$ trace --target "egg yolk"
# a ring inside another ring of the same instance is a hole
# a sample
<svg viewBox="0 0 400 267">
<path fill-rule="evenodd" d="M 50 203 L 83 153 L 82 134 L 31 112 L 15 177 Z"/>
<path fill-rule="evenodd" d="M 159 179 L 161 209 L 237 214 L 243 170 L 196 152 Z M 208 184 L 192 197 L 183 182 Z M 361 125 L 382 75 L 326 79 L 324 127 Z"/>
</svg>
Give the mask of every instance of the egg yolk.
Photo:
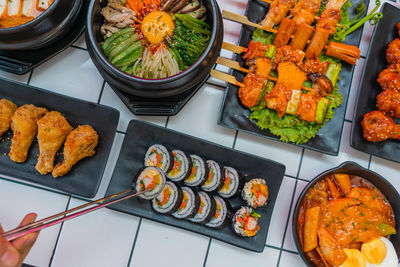
<svg viewBox="0 0 400 267">
<path fill-rule="evenodd" d="M 141 30 L 149 42 L 154 45 L 158 44 L 163 41 L 164 37 L 168 34 L 172 34 L 175 25 L 173 20 L 169 14 L 163 11 L 153 11 L 144 17 L 141 26 Z"/>
<path fill-rule="evenodd" d="M 385 246 L 384 242 L 379 239 L 375 239 L 373 240 L 362 244 L 361 251 L 365 256 L 367 259 L 369 263 L 378 265 L 382 263 L 386 256 L 387 252 L 386 246 Z"/>
<path fill-rule="evenodd" d="M 348 257 L 345 262 L 340 266 L 342 267 L 366 267 L 367 261 L 365 257 L 359 250 L 355 249 L 344 249 L 345 254 L 348 256 Z"/>
</svg>

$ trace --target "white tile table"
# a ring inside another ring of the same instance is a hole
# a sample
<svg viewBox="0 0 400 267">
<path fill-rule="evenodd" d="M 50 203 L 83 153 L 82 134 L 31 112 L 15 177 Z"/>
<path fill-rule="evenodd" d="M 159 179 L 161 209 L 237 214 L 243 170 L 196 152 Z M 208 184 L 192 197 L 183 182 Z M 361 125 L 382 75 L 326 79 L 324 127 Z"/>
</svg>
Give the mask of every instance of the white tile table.
<svg viewBox="0 0 400 267">
<path fill-rule="evenodd" d="M 130 112 L 107 84 L 103 80 L 91 61 L 87 51 L 83 36 L 70 48 L 26 75 L 18 76 L 6 73 L 0 71 L 0 76 L 47 89 L 59 93 L 114 107 L 120 111 L 120 119 L 116 136 L 97 197 L 104 196 L 119 153 L 128 123 L 132 119 L 140 119 L 259 156 L 276 160 L 286 165 L 286 172 L 273 214 L 264 253 L 254 253 L 196 234 L 106 209 L 94 213 L 46 230 L 41 233 L 37 243 L 25 262 L 35 266 L 49 266 L 56 267 L 67 266 L 98 267 L 102 266 L 143 267 L 152 266 L 179 267 L 260 266 L 278 266 L 283 267 L 304 266 L 293 241 L 291 220 L 295 203 L 301 191 L 315 175 L 344 161 L 351 160 L 382 174 L 400 191 L 399 164 L 380 159 L 353 149 L 349 146 L 349 139 L 355 98 L 373 28 L 369 25 L 365 27 L 361 45 L 362 57 L 355 69 L 339 155 L 335 157 L 250 135 L 221 127 L 216 124 L 217 117 L 222 99 L 225 83 L 211 78 L 189 102 L 178 115 L 171 117 L 137 117 Z M 13 227 L 24 214 L 30 211 L 36 212 L 42 217 L 79 205 L 85 200 L 18 180 L 12 177 L 0 176 L 0 222 L 7 229 Z M 220 7 L 244 15 L 247 0 L 218 0 Z M 225 41 L 237 43 L 240 31 L 240 25 L 225 21 Z M 232 57 L 231 53 L 223 51 L 223 56 Z M 216 66 L 221 70 L 227 70 L 221 66 Z M 372 0 L 369 10 L 375 4 Z"/>
</svg>

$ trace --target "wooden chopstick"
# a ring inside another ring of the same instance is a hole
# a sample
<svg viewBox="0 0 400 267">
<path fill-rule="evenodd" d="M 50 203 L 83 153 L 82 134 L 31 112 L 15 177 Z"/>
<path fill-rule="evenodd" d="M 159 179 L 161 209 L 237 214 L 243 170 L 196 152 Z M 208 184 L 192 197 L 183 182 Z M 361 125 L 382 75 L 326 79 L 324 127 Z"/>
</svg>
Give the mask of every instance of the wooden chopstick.
<svg viewBox="0 0 400 267">
<path fill-rule="evenodd" d="M 127 199 L 137 196 L 146 192 L 151 189 L 147 189 L 139 192 L 136 192 L 131 189 L 116 194 L 99 199 L 71 209 L 48 217 L 39 221 L 30 224 L 26 226 L 17 228 L 2 234 L 3 237 L 10 241 L 30 233 L 32 233 L 40 230 L 83 215 L 104 207 L 108 206 Z M 108 202 L 89 208 L 85 209 L 83 208 L 107 201 Z M 117 198 L 125 194 L 128 194 L 120 198 Z M 72 214 L 65 216 L 70 213 Z"/>
</svg>

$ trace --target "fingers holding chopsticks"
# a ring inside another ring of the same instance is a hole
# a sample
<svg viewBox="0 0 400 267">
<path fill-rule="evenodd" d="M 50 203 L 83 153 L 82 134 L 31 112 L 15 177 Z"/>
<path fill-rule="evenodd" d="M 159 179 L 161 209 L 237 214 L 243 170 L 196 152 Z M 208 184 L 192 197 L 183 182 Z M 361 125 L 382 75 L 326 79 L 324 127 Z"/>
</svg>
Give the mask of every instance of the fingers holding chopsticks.
<svg viewBox="0 0 400 267">
<path fill-rule="evenodd" d="M 24 260 L 28 254 L 30 250 L 34 244 L 38 236 L 38 232 L 34 232 L 21 237 L 14 240 L 10 242 L 6 239 L 0 235 L 0 263 L 0 267 L 17 267 L 21 266 Z M 25 216 L 21 222 L 18 227 L 21 227 L 29 224 L 35 221 L 37 216 L 35 213 L 30 213 Z M 4 231 L 0 225 L 0 233 L 1 235 Z"/>
</svg>

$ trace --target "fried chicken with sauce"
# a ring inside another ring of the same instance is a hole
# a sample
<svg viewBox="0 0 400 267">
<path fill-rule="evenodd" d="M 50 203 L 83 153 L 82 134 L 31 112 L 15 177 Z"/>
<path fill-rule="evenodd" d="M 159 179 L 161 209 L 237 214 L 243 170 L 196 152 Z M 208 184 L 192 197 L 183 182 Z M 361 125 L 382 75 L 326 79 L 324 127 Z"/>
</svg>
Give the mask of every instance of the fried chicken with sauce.
<svg viewBox="0 0 400 267">
<path fill-rule="evenodd" d="M 292 49 L 292 47 L 288 45 L 284 46 L 276 49 L 276 52 L 273 63 L 273 69 L 276 69 L 281 62 L 289 61 L 299 65 L 301 64 L 303 60 L 305 55 L 304 51 L 297 49 Z"/>
<path fill-rule="evenodd" d="M 38 128 L 38 132 L 37 136 L 39 145 L 40 154 L 37 163 L 35 167 L 42 175 L 45 175 L 52 172 L 54 168 L 54 162 L 55 156 L 57 152 L 64 142 L 67 136 L 73 129 L 64 116 L 60 113 L 56 111 L 49 112 L 39 120 L 37 122 Z"/>
<path fill-rule="evenodd" d="M 387 116 L 379 111 L 373 111 L 364 115 L 364 117 L 361 123 L 363 130 L 363 135 L 366 140 L 372 142 L 378 142 L 385 141 L 388 139 L 396 139 L 400 140 L 400 125 L 396 124 L 393 119 Z"/>
<path fill-rule="evenodd" d="M 322 62 L 318 59 L 316 60 L 310 59 L 306 59 L 300 66 L 301 70 L 303 70 L 306 74 L 307 76 L 313 74 L 317 73 L 322 74 L 326 73 L 327 70 L 329 66 L 329 61 Z"/>
<path fill-rule="evenodd" d="M 386 58 L 389 64 L 400 64 L 400 40 L 399 38 L 395 38 L 391 43 L 390 42 L 386 51 Z"/>
<path fill-rule="evenodd" d="M 255 58 L 262 57 L 264 57 L 266 53 L 269 48 L 269 45 L 264 45 L 259 41 L 255 42 L 252 40 L 249 44 L 246 52 L 243 56 L 243 60 L 244 58 L 246 61 L 246 65 L 250 65 L 252 64 L 248 61 Z"/>
<path fill-rule="evenodd" d="M 38 128 L 37 121 L 41 118 L 48 112 L 47 109 L 28 104 L 29 105 L 24 105 L 16 109 L 11 121 L 11 127 L 13 134 L 11 148 L 9 155 L 12 161 L 20 163 L 26 161 L 28 152 L 34 138 L 37 133 Z"/>
<path fill-rule="evenodd" d="M 388 116 L 398 118 L 400 118 L 400 92 L 395 90 L 387 89 L 389 90 L 385 90 L 377 96 L 377 105 L 379 110 Z"/>
<path fill-rule="evenodd" d="M 316 24 L 316 28 L 322 28 L 328 30 L 330 35 L 333 35 L 336 31 L 336 26 L 339 21 L 341 18 L 341 13 L 340 8 L 338 9 L 326 9 L 321 13 L 320 18 Z"/>
<path fill-rule="evenodd" d="M 13 115 L 17 108 L 17 106 L 13 103 L 10 101 L 6 99 L 0 99 L 0 136 L 1 136 L 6 132 L 8 131 L 11 125 L 11 120 Z"/>
<path fill-rule="evenodd" d="M 57 177 L 66 175 L 77 162 L 87 157 L 92 157 L 95 153 L 95 148 L 97 147 L 99 138 L 97 133 L 91 126 L 87 125 L 81 125 L 69 133 L 64 144 L 63 154 L 64 158 L 62 162 L 57 164 L 54 169 L 52 173 L 53 177 Z"/>
<path fill-rule="evenodd" d="M 299 0 L 294 7 L 290 12 L 290 13 L 293 17 L 293 19 L 296 23 L 297 27 L 298 26 L 302 23 L 304 23 L 308 25 L 311 25 L 315 19 L 315 15 L 319 10 L 320 4 L 320 0 Z"/>
<path fill-rule="evenodd" d="M 269 27 L 271 28 L 280 23 L 281 21 L 295 4 L 297 0 L 274 0 L 271 4 L 267 14 L 264 19 L 260 24 L 263 26 Z"/>
<path fill-rule="evenodd" d="M 400 91 L 400 64 L 393 64 L 388 67 L 388 68 L 384 70 L 380 73 L 378 78 L 377 81 L 379 83 L 383 90 L 390 89 L 398 91 Z"/>
</svg>

